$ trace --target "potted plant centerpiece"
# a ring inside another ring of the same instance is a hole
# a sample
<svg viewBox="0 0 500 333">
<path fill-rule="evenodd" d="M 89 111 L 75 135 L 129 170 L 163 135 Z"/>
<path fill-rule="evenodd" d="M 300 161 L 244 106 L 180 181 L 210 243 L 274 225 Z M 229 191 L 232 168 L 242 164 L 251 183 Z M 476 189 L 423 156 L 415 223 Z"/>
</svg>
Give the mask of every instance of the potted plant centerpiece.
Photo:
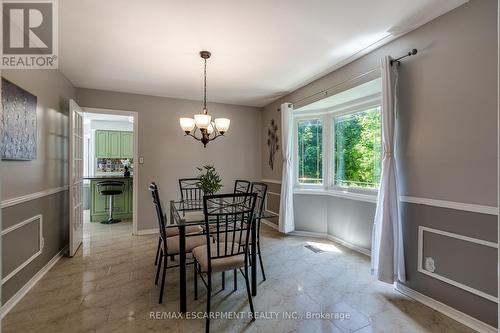
<svg viewBox="0 0 500 333">
<path fill-rule="evenodd" d="M 222 183 L 221 185 L 222 180 L 220 176 L 215 169 L 214 165 L 205 165 L 201 167 L 197 167 L 198 171 L 200 172 L 199 177 L 199 186 L 203 191 L 205 195 L 211 195 L 217 193 L 222 187 Z"/>
</svg>

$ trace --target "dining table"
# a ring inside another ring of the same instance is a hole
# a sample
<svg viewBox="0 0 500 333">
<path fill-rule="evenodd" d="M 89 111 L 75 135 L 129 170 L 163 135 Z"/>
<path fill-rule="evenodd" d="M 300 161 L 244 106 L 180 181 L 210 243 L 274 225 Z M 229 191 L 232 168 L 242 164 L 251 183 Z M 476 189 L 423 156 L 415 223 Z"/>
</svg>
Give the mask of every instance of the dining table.
<svg viewBox="0 0 500 333">
<path fill-rule="evenodd" d="M 203 212 L 204 212 L 203 200 L 192 200 L 170 200 L 170 222 L 165 228 L 178 228 L 179 242 L 179 276 L 180 286 L 179 290 L 180 294 L 180 313 L 187 313 L 187 272 L 186 249 L 186 237 L 194 236 L 194 234 L 186 235 L 186 227 L 191 226 L 205 226 L 207 222 L 205 220 Z M 263 219 L 275 217 L 272 213 L 263 211 L 261 212 L 254 212 L 253 216 L 253 220 L 250 224 L 250 247 L 251 289 L 252 296 L 257 296 L 257 251 L 256 247 L 257 241 L 257 229 L 256 225 Z M 218 222 L 214 219 L 208 221 L 209 226 Z M 186 212 L 190 217 L 188 220 L 186 217 Z"/>
</svg>

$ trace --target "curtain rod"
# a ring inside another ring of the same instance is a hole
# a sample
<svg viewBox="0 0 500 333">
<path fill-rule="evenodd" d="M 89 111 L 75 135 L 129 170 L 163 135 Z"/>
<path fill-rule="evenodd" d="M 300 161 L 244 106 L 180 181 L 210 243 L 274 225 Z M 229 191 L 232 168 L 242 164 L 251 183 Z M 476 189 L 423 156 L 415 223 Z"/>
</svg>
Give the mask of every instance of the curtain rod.
<svg viewBox="0 0 500 333">
<path fill-rule="evenodd" d="M 391 65 L 395 62 L 397 62 L 399 64 L 401 59 L 417 54 L 418 50 L 414 48 L 406 54 L 402 56 L 395 59 L 393 59 L 390 61 Z"/>
<path fill-rule="evenodd" d="M 344 84 L 351 81 L 356 80 L 364 76 L 372 73 L 375 71 L 379 70 L 379 66 L 371 69 L 366 72 L 349 79 L 345 80 L 330 87 L 322 90 L 318 92 L 305 97 L 291 103 L 292 105 L 300 102 L 320 94 L 323 94 L 336 87 Z M 404 55 L 395 59 L 391 59 L 390 63 L 391 63 L 392 66 L 392 63 L 396 62 L 399 64 L 401 59 L 414 55 L 416 55 L 418 51 L 417 49 L 413 49 Z M 277 108 L 277 111 L 280 112 L 280 108 Z"/>
</svg>

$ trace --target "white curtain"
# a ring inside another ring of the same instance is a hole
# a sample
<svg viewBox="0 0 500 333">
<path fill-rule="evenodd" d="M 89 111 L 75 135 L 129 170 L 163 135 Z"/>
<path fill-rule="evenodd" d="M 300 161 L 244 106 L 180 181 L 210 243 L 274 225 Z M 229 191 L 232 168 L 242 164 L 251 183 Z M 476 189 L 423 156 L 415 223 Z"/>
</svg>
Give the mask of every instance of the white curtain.
<svg viewBox="0 0 500 333">
<path fill-rule="evenodd" d="M 373 229 L 371 261 L 371 271 L 380 281 L 391 283 L 398 281 L 406 282 L 402 228 L 399 209 L 398 176 L 395 155 L 396 121 L 397 105 L 397 91 L 398 79 L 397 64 L 391 66 L 390 57 L 387 56 L 381 59 L 382 92 L 382 163 L 381 178 Z"/>
<path fill-rule="evenodd" d="M 293 147 L 293 119 L 292 114 L 293 110 L 292 105 L 288 103 L 281 104 L 281 127 L 282 139 L 283 165 L 282 172 L 281 195 L 279 215 L 279 230 L 284 233 L 288 233 L 294 231 L 294 219 L 293 196 L 293 169 L 292 165 Z"/>
</svg>

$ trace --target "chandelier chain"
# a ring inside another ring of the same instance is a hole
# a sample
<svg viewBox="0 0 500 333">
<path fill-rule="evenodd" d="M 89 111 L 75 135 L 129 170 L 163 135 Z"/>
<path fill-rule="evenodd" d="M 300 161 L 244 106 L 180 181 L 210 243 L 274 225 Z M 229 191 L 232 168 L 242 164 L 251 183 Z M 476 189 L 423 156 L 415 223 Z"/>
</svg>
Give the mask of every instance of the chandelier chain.
<svg viewBox="0 0 500 333">
<path fill-rule="evenodd" d="M 204 62 L 204 111 L 206 114 L 207 110 L 207 90 L 207 60 L 205 57 Z"/>
</svg>

